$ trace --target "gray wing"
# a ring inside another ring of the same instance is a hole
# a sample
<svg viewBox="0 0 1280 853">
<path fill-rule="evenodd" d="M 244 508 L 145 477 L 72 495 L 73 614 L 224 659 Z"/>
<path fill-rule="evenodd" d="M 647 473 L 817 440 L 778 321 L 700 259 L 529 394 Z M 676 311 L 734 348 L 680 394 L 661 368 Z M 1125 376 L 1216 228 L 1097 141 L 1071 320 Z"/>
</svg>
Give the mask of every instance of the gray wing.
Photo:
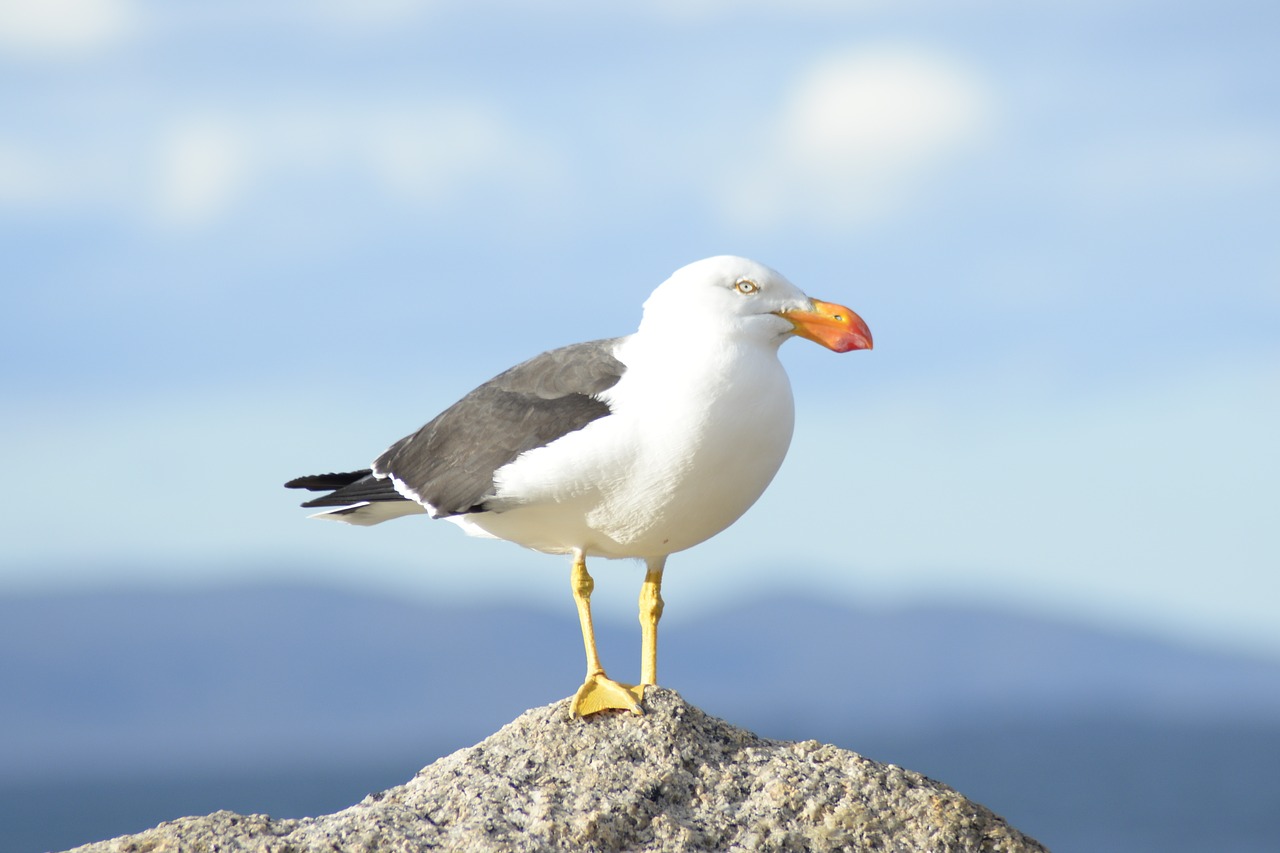
<svg viewBox="0 0 1280 853">
<path fill-rule="evenodd" d="M 595 396 L 616 384 L 626 369 L 613 355 L 618 338 L 577 344 L 549 351 L 512 368 L 472 391 L 415 433 L 396 442 L 373 463 L 372 472 L 379 477 L 394 477 L 440 517 L 485 511 L 494 491 L 494 473 L 525 451 L 542 447 L 611 413 L 608 405 Z"/>
</svg>

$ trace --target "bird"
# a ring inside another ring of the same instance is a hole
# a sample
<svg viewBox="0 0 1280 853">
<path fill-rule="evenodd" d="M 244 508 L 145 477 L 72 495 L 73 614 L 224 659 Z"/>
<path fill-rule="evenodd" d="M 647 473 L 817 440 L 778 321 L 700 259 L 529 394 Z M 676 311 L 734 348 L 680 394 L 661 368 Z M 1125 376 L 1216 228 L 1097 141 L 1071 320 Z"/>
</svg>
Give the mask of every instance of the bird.
<svg viewBox="0 0 1280 853">
<path fill-rule="evenodd" d="M 657 684 L 657 627 L 664 609 L 661 587 L 667 559 L 722 532 L 755 503 L 778 471 L 791 442 L 795 406 L 788 376 L 779 359 L 779 346 L 796 336 L 841 353 L 874 347 L 868 324 L 848 307 L 811 298 L 775 270 L 746 258 L 724 255 L 689 263 L 672 274 L 646 299 L 636 333 L 575 344 L 544 352 L 478 386 L 417 431 L 393 443 L 365 469 L 295 478 L 284 486 L 328 493 L 301 504 L 321 511 L 311 516 L 365 526 L 416 513 L 446 519 L 474 536 L 507 540 L 536 551 L 571 556 L 571 585 L 584 645 L 588 673 L 569 704 L 575 718 L 615 709 L 641 714 L 645 687 Z M 643 559 L 646 570 L 639 597 L 641 681 L 635 686 L 608 678 L 596 648 L 590 603 L 594 584 L 586 558 Z"/>
</svg>

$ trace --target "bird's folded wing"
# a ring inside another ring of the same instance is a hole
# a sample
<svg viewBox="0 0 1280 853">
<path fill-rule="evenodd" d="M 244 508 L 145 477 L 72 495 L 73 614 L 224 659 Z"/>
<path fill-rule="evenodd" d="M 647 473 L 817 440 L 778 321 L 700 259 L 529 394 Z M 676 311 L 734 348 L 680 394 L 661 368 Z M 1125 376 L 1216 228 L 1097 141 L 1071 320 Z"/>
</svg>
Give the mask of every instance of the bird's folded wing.
<svg viewBox="0 0 1280 853">
<path fill-rule="evenodd" d="M 577 344 L 543 353 L 482 384 L 415 433 L 396 442 L 373 463 L 372 471 L 378 478 L 388 478 L 402 494 L 424 505 L 435 518 L 486 511 L 486 500 L 493 497 L 495 471 L 516 459 L 520 454 L 548 444 L 611 413 L 608 405 L 596 396 L 616 384 L 626 368 L 614 355 L 619 338 Z"/>
</svg>

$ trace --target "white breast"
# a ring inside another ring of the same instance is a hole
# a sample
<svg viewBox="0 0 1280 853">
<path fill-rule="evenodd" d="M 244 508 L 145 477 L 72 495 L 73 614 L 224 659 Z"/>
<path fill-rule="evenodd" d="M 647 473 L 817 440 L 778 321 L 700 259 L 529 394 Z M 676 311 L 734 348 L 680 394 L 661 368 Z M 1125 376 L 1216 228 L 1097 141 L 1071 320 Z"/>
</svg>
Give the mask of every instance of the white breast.
<svg viewBox="0 0 1280 853">
<path fill-rule="evenodd" d="M 757 500 L 782 464 L 795 423 L 791 387 L 774 347 L 745 346 L 723 341 L 670 347 L 632 336 L 617 353 L 628 369 L 624 377 L 604 395 L 615 413 L 546 446 L 526 453 L 496 473 L 499 510 L 457 519 L 469 532 L 496 536 L 542 551 L 561 553 L 577 548 L 604 557 L 646 557 L 673 553 L 701 543 L 730 525 Z"/>
</svg>

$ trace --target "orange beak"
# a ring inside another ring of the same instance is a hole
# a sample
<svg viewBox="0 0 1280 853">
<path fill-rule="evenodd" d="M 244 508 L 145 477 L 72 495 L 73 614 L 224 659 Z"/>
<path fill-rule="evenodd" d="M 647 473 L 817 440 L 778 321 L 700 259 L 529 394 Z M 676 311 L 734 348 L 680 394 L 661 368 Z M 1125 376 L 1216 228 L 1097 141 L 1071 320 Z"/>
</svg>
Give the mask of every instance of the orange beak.
<svg viewBox="0 0 1280 853">
<path fill-rule="evenodd" d="M 790 321 L 795 327 L 794 334 L 815 342 L 837 352 L 865 349 L 869 350 L 873 348 L 871 332 L 860 316 L 846 307 L 837 304 L 812 300 L 813 310 L 797 310 L 778 312 L 780 316 Z"/>
</svg>

